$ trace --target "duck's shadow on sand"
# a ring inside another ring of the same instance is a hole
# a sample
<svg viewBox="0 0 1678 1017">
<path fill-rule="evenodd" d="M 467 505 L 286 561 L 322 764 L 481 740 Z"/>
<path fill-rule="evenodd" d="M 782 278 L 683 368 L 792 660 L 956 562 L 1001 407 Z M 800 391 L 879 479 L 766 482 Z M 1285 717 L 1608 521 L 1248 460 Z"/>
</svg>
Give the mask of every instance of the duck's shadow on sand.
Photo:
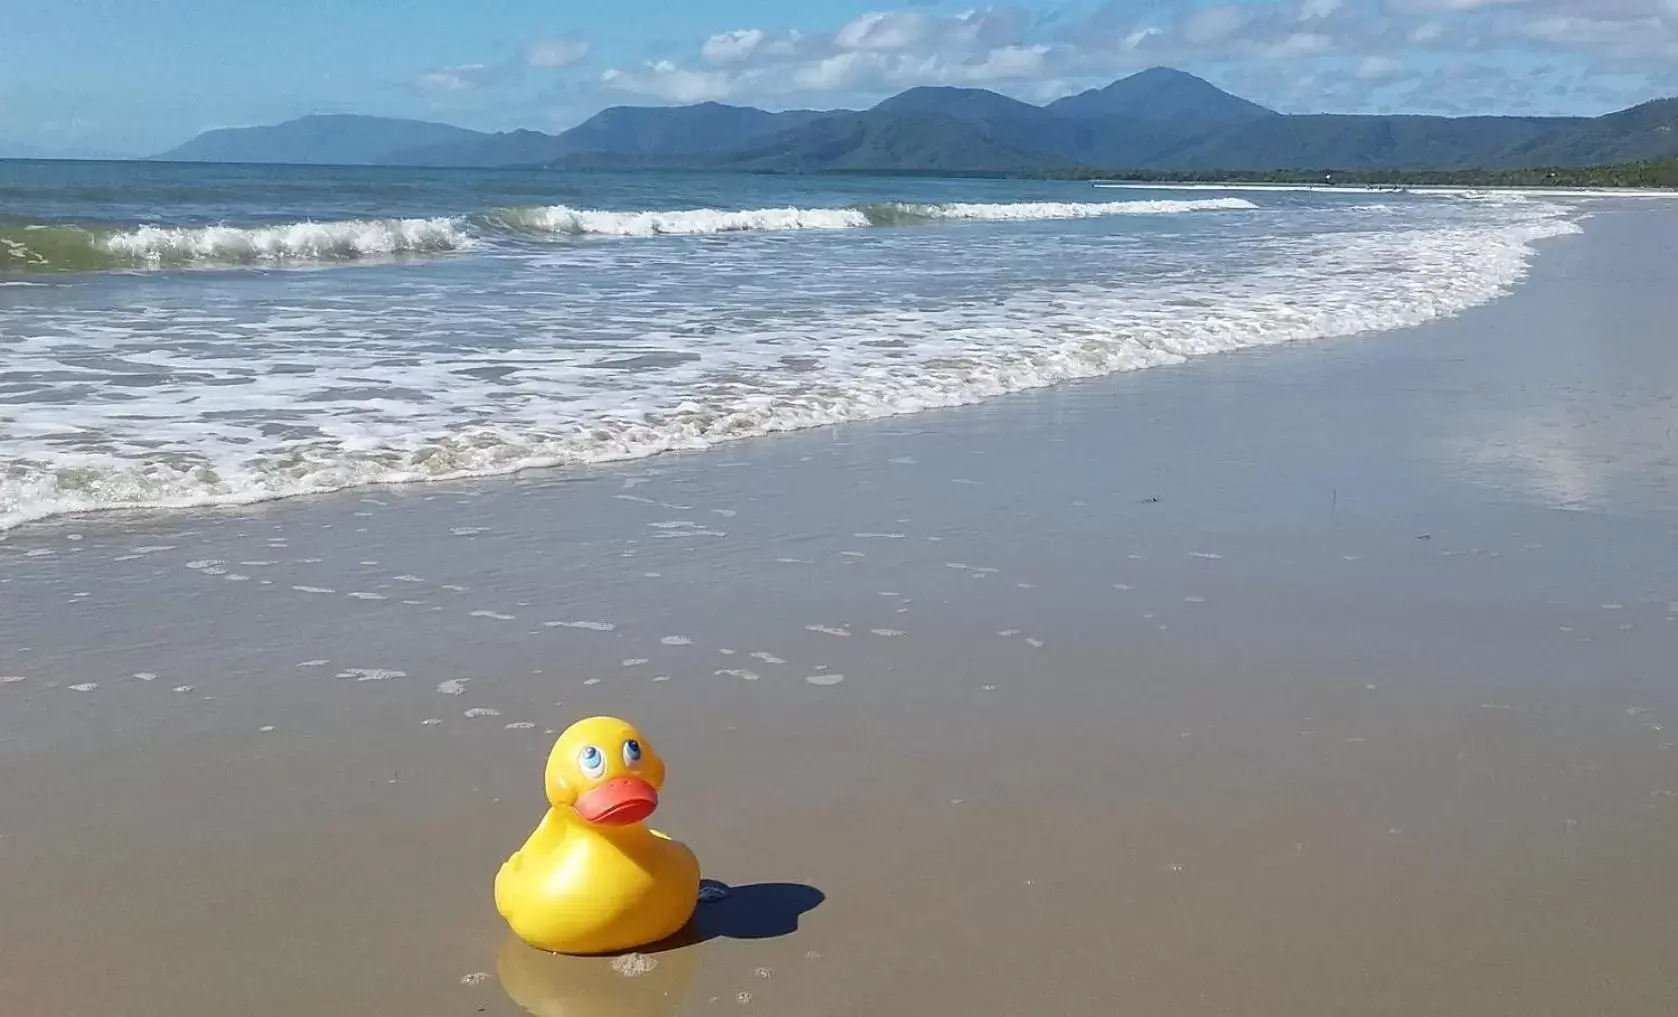
<svg viewBox="0 0 1678 1017">
<path fill-rule="evenodd" d="M 683 948 L 716 939 L 757 940 L 778 938 L 797 932 L 801 917 L 824 903 L 825 895 L 815 887 L 797 883 L 761 883 L 731 886 L 712 880 L 703 880 L 699 904 L 687 927 L 669 939 L 639 951 L 645 953 L 659 953 Z"/>
</svg>

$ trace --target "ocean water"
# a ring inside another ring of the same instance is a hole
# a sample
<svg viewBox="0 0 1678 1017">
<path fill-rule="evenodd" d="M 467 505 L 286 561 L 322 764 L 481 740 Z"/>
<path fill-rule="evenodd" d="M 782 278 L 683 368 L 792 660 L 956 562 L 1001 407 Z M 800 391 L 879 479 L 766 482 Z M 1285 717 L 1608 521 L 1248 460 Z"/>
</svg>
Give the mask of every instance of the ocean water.
<svg viewBox="0 0 1678 1017">
<path fill-rule="evenodd" d="M 1521 279 L 1540 239 L 1576 230 L 1592 198 L 1509 193 L 1105 188 L 1054 182 L 0 162 L 0 529 L 67 512 L 250 502 L 365 485 L 427 481 L 638 457 L 786 430 L 958 405 L 1005 393 L 1249 347 L 1406 327 L 1495 299 Z"/>
</svg>

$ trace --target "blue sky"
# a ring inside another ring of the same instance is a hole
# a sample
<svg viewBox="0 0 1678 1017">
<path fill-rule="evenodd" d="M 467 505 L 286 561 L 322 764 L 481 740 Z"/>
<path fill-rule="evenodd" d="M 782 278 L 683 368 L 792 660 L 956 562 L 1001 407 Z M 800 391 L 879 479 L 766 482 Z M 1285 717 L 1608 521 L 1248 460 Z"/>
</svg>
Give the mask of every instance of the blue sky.
<svg viewBox="0 0 1678 1017">
<path fill-rule="evenodd" d="M 1037 102 L 1161 63 L 1193 71 L 1236 93 L 1289 112 L 1598 113 L 1678 91 L 1678 0 L 1027 0 L 984 7 L 939 0 L 883 2 L 727 0 L 0 0 L 0 154 L 151 154 L 213 127 L 270 123 L 313 112 L 358 112 L 442 120 L 475 128 L 560 130 L 607 105 L 676 103 L 712 99 L 774 108 L 863 106 L 911 85 L 952 83 L 988 87 Z"/>
</svg>

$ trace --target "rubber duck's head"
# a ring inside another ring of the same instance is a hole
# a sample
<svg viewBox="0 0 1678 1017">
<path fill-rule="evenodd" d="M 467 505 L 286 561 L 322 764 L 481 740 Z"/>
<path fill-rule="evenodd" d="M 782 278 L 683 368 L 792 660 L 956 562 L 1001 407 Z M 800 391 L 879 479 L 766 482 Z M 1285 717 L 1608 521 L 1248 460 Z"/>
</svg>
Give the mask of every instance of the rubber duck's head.
<svg viewBox="0 0 1678 1017">
<path fill-rule="evenodd" d="M 635 728 L 626 722 L 612 717 L 592 717 L 573 724 L 560 735 L 550 755 L 544 776 L 549 800 L 555 809 L 571 808 L 585 822 L 606 826 L 629 826 L 645 820 L 658 806 L 658 791 L 665 779 L 665 765 Z"/>
</svg>

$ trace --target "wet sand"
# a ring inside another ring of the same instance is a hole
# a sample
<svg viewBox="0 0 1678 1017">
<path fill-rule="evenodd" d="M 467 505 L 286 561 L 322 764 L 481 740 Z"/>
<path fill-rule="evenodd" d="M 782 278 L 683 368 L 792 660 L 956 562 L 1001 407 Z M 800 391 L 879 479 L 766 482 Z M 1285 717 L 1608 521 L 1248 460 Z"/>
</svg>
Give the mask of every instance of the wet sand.
<svg viewBox="0 0 1678 1017">
<path fill-rule="evenodd" d="M 770 438 L 689 456 L 472 484 L 373 490 L 218 513 L 72 519 L 13 532 L 0 546 L 0 677 L 0 754 L 0 1009 L 9 1017 L 355 1014 L 832 1014 L 1648 1015 L 1678 1013 L 1678 460 L 1678 350 L 1670 326 L 1678 216 L 1605 207 L 1579 236 L 1547 241 L 1529 282 L 1504 301 L 1421 329 L 1232 355 L 922 416 Z M 541 816 L 540 769 L 556 728 L 601 711 L 639 723 L 672 767 L 657 826 L 687 841 L 734 896 L 703 909 L 696 942 L 657 952 L 652 970 L 537 955 L 510 941 L 489 896 L 495 870 Z"/>
</svg>

